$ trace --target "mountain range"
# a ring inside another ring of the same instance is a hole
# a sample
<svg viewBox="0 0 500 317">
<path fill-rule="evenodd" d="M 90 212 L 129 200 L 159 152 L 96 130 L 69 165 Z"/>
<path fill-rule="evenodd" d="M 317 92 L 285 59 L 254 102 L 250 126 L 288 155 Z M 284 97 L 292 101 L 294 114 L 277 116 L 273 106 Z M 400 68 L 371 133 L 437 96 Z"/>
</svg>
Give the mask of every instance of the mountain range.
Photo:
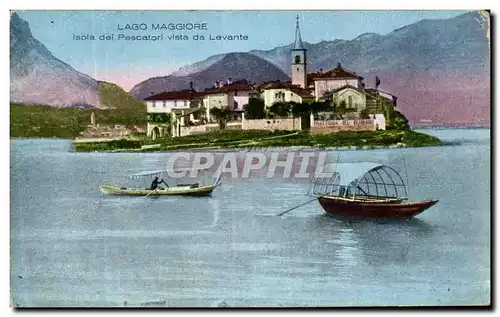
<svg viewBox="0 0 500 317">
<path fill-rule="evenodd" d="M 225 81 L 229 79 L 233 80 L 245 79 L 251 82 L 258 83 L 273 80 L 288 80 L 289 76 L 273 63 L 254 55 L 246 53 L 229 53 L 213 56 L 201 62 L 186 66 L 168 76 L 151 78 L 136 85 L 130 91 L 131 95 L 139 99 L 143 99 L 149 96 L 166 91 L 188 89 L 192 80 L 194 89 L 200 90 L 211 87 L 215 81 L 221 80 Z"/>
<path fill-rule="evenodd" d="M 470 12 L 448 19 L 422 20 L 395 30 L 385 35 L 370 33 L 363 34 L 352 40 L 340 40 L 324 41 L 314 44 L 304 42 L 308 55 L 308 72 L 333 69 L 339 62 L 345 68 L 364 76 L 367 86 L 374 86 L 375 75 L 381 79 L 380 89 L 398 95 L 398 107 L 409 119 L 411 123 L 430 122 L 441 124 L 490 124 L 490 75 L 489 18 L 481 12 Z M 201 62 L 186 66 L 167 76 L 149 79 L 134 86 L 130 92 L 135 97 L 141 99 L 160 91 L 174 90 L 187 88 L 188 82 L 193 80 L 195 88 L 202 89 L 211 86 L 214 81 L 229 78 L 245 78 L 252 82 L 262 82 L 266 80 L 280 80 L 291 75 L 291 44 L 268 50 L 254 50 L 247 53 L 234 53 L 214 55 Z M 267 65 L 263 60 L 271 63 L 274 67 Z M 254 67 L 260 67 L 261 73 Z M 248 67 L 249 63 L 256 66 Z"/>
<path fill-rule="evenodd" d="M 364 76 L 367 87 L 373 86 L 375 75 L 381 79 L 380 89 L 398 95 L 398 106 L 412 123 L 429 122 L 436 124 L 490 124 L 490 72 L 489 17 L 483 12 L 470 12 L 448 19 L 424 20 L 403 27 L 384 35 L 369 33 L 363 34 L 352 40 L 335 39 L 314 44 L 304 42 L 308 52 L 308 68 L 310 72 L 330 69 L 341 63 L 343 67 Z M 41 43 L 32 36 L 28 23 L 14 13 L 11 17 L 10 40 L 10 73 L 11 77 L 10 100 L 17 103 L 81 107 L 106 107 L 100 100 L 99 90 L 100 82 L 76 70 L 56 57 Z M 291 69 L 290 45 L 272 49 L 214 55 L 200 62 L 185 66 L 167 76 L 151 78 L 135 85 L 129 93 L 138 100 L 163 91 L 187 89 L 191 80 L 198 91 L 210 87 L 215 81 L 230 79 L 245 79 L 257 83 L 274 80 L 288 80 Z"/>
</svg>

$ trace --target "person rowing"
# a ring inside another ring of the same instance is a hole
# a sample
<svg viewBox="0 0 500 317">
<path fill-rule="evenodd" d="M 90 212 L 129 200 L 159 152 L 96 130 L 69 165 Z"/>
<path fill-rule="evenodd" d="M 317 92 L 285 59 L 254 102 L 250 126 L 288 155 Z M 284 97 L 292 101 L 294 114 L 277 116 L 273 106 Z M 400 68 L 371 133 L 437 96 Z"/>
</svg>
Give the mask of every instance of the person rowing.
<svg viewBox="0 0 500 317">
<path fill-rule="evenodd" d="M 159 177 L 155 177 L 155 178 L 152 183 L 151 186 L 150 190 L 154 190 L 158 189 L 158 186 L 163 183 L 166 187 L 170 187 L 168 185 L 163 179 L 159 180 Z"/>
</svg>

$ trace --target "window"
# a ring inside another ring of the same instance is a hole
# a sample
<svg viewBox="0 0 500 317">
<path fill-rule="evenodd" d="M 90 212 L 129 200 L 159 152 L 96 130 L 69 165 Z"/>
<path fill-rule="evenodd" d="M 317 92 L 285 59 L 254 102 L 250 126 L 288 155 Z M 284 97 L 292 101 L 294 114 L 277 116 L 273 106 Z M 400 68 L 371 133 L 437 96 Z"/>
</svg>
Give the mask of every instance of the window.
<svg viewBox="0 0 500 317">
<path fill-rule="evenodd" d="M 296 55 L 295 58 L 295 64 L 300 64 L 301 63 L 301 59 L 299 55 Z"/>
<path fill-rule="evenodd" d="M 177 101 L 175 99 L 174 104 L 174 105 L 172 106 L 177 107 Z"/>
<path fill-rule="evenodd" d="M 238 95 L 238 91 L 235 91 L 234 94 L 236 97 Z"/>
<path fill-rule="evenodd" d="M 184 100 L 184 107 L 187 107 L 187 100 Z"/>
<path fill-rule="evenodd" d="M 348 107 L 351 108 L 352 108 L 352 96 L 348 96 Z"/>
<path fill-rule="evenodd" d="M 299 68 L 297 66 L 297 71 L 299 71 Z"/>
<path fill-rule="evenodd" d="M 163 101 L 163 107 L 166 108 L 166 101 Z"/>
<path fill-rule="evenodd" d="M 153 101 L 152 102 L 152 107 L 153 107 L 157 106 L 154 104 L 157 102 Z"/>
</svg>

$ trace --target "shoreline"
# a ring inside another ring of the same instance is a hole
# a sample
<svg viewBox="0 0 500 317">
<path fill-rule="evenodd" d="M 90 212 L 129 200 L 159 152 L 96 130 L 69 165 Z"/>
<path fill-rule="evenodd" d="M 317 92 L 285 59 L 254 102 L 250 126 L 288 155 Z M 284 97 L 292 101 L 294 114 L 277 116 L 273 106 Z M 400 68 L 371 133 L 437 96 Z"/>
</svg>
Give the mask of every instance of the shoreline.
<svg viewBox="0 0 500 317">
<path fill-rule="evenodd" d="M 420 130 L 441 130 L 445 129 L 462 130 L 491 130 L 491 126 L 475 126 L 471 125 L 471 126 L 466 125 L 456 126 L 421 126 L 417 125 L 415 126 L 411 126 L 411 131 Z M 50 137 L 46 136 L 40 136 L 34 135 L 32 136 L 9 136 L 10 140 L 27 140 L 34 139 L 39 140 L 43 139 L 50 140 L 66 140 L 74 142 L 77 142 L 75 137 L 66 137 L 54 136 Z M 89 139 L 87 140 L 93 140 L 90 142 L 98 142 L 99 138 Z M 119 140 L 118 138 L 113 140 Z"/>
<path fill-rule="evenodd" d="M 327 151 L 359 151 L 382 150 L 382 149 L 389 150 L 400 149 L 423 148 L 433 147 L 450 146 L 454 144 L 443 144 L 439 145 L 412 146 L 400 145 L 378 146 L 354 146 L 332 147 L 322 147 L 300 146 L 293 146 L 285 147 L 281 146 L 269 147 L 252 147 L 230 148 L 219 147 L 203 148 L 195 148 L 181 149 L 190 152 L 209 152 L 207 153 L 216 152 L 247 152 L 259 150 L 263 151 L 276 152 L 280 150 L 299 151 L 299 150 L 314 151 L 326 150 Z M 113 150 L 77 151 L 73 150 L 72 152 L 81 153 L 170 153 L 179 152 L 182 150 L 154 150 L 132 149 L 119 149 L 117 150 Z"/>
<path fill-rule="evenodd" d="M 327 149 L 339 151 L 413 148 L 445 145 L 446 143 L 434 136 L 410 130 L 368 131 L 361 131 L 355 132 L 351 131 L 322 134 L 311 134 L 306 132 L 288 131 L 261 131 L 226 130 L 169 139 L 163 139 L 155 142 L 147 138 L 141 140 L 123 139 L 110 141 L 84 142 L 72 142 L 73 152 L 133 153 L 156 152 L 172 152 L 189 151 L 196 152 L 227 151 L 244 151 L 269 149 L 306 150 L 320 150 Z"/>
</svg>

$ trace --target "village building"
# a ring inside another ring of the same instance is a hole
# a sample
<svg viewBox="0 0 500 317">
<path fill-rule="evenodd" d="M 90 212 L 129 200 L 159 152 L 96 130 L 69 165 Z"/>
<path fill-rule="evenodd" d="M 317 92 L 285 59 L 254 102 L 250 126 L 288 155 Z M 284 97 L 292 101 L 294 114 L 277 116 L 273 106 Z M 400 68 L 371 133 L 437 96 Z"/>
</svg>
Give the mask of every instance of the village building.
<svg viewBox="0 0 500 317">
<path fill-rule="evenodd" d="M 147 135 L 151 136 L 155 139 L 159 137 L 165 137 L 170 131 L 166 130 L 170 128 L 169 123 L 174 122 L 178 118 L 180 125 L 185 125 L 187 121 L 196 122 L 195 113 L 191 107 L 191 100 L 195 99 L 197 95 L 196 91 L 193 88 L 185 90 L 179 91 L 165 92 L 145 98 L 148 116 L 147 131 Z M 166 118 L 170 115 L 170 119 Z"/>
<path fill-rule="evenodd" d="M 292 57 L 292 84 L 298 86 L 303 89 L 307 89 L 307 51 L 302 41 L 301 36 L 299 25 L 299 18 L 297 15 L 296 20 L 295 40 L 291 51 Z"/>
<path fill-rule="evenodd" d="M 307 49 L 302 41 L 298 17 L 297 17 L 294 42 L 291 51 L 291 80 L 286 82 L 271 82 L 255 85 L 243 80 L 232 82 L 230 78 L 225 81 L 217 81 L 212 87 L 200 92 L 194 91 L 192 82 L 189 89 L 181 91 L 165 92 L 146 98 L 148 116 L 153 119 L 148 121 L 148 135 L 164 136 L 166 132 L 167 125 L 158 121 L 156 114 L 171 113 L 172 135 L 183 135 L 181 128 L 202 124 L 214 124 L 215 120 L 211 115 L 211 111 L 216 108 L 228 108 L 232 114 L 230 121 L 243 121 L 244 106 L 248 104 L 250 98 L 255 97 L 262 99 L 267 109 L 277 102 L 284 102 L 307 103 L 317 101 L 332 100 L 335 104 L 349 110 L 342 118 L 351 120 L 371 118 L 380 121 L 384 115 L 387 104 L 395 106 L 397 98 L 391 94 L 377 89 L 380 82 L 377 76 L 375 88 L 365 88 L 364 77 L 342 67 L 339 62 L 334 69 L 308 73 Z M 343 127 L 338 129 L 366 129 L 362 126 L 356 127 L 352 125 L 348 127 Z M 386 125 L 377 123 L 375 129 Z M 311 121 L 316 120 L 311 114 Z M 245 126 L 250 127 L 248 121 Z M 364 123 L 369 125 L 373 123 Z"/>
<path fill-rule="evenodd" d="M 277 102 L 295 102 L 300 103 L 324 100 L 326 99 L 334 100 L 337 105 L 342 104 L 347 108 L 352 110 L 354 115 L 358 114 L 365 109 L 370 113 L 383 113 L 383 104 L 390 103 L 396 106 L 396 97 L 389 93 L 378 90 L 378 76 L 376 88 L 366 89 L 363 77 L 342 67 L 339 62 L 335 68 L 325 71 L 321 68 L 318 72 L 307 73 L 308 69 L 307 58 L 307 49 L 302 41 L 298 17 L 297 17 L 294 43 L 291 50 L 291 57 L 292 61 L 291 70 L 291 80 L 286 82 L 271 82 L 258 85 L 256 88 L 259 92 L 257 96 L 264 100 L 266 107 L 270 107 Z"/>
<path fill-rule="evenodd" d="M 165 92 L 145 98 L 148 116 L 148 124 L 147 133 L 155 138 L 166 136 L 169 125 L 162 115 L 167 113 L 170 117 L 170 126 L 176 126 L 172 129 L 208 122 L 214 122 L 210 113 L 213 108 L 229 108 L 232 113 L 232 120 L 241 120 L 244 109 L 244 105 L 248 104 L 250 94 L 253 90 L 254 86 L 245 80 L 241 80 L 233 82 L 229 79 L 225 82 L 219 81 L 215 83 L 214 87 L 207 89 L 202 92 L 198 92 L 193 89 L 193 83 L 190 83 L 190 89 L 179 91 L 175 91 Z"/>
<path fill-rule="evenodd" d="M 265 107 L 271 107 L 274 103 L 279 102 L 290 102 L 303 103 L 310 102 L 314 101 L 315 97 L 307 90 L 297 86 L 290 83 L 269 83 L 259 87 L 262 92 L 260 94 L 260 98 L 264 100 Z"/>
<path fill-rule="evenodd" d="M 390 103 L 396 106 L 396 97 L 389 93 L 380 91 L 377 86 L 380 84 L 378 76 L 376 80 L 376 88 L 366 89 L 363 77 L 342 67 L 340 63 L 333 69 L 326 71 L 321 69 L 317 72 L 307 73 L 308 68 L 307 61 L 307 50 L 302 41 L 298 17 L 297 18 L 295 32 L 295 39 L 291 51 L 292 57 L 291 82 L 282 85 L 292 84 L 288 87 L 293 86 L 301 88 L 313 94 L 316 101 L 324 99 L 332 99 L 339 103 L 344 102 L 347 108 L 355 109 L 359 112 L 366 109 L 371 113 L 382 112 L 382 103 Z M 266 106 L 269 106 L 269 102 L 275 102 L 271 99 L 272 93 L 267 95 Z M 262 87 L 266 90 L 271 88 Z"/>
<path fill-rule="evenodd" d="M 169 113 L 175 112 L 177 113 L 181 113 L 190 108 L 190 101 L 196 97 L 196 92 L 191 90 L 184 90 L 182 91 L 178 91 L 166 92 L 155 95 L 145 98 L 147 109 L 148 114 Z"/>
<path fill-rule="evenodd" d="M 244 111 L 244 107 L 249 101 L 250 95 L 254 88 L 254 85 L 249 83 L 245 80 L 233 82 L 229 78 L 226 83 L 220 82 L 216 82 L 213 88 L 206 89 L 204 92 L 198 93 L 202 100 L 202 104 L 206 111 L 206 117 L 211 119 L 210 113 L 210 109 L 217 108 L 222 108 L 226 107 L 232 111 L 232 120 L 241 120 L 242 114 Z"/>
<path fill-rule="evenodd" d="M 336 68 L 325 72 L 320 71 L 314 73 L 308 74 L 308 77 L 314 86 L 314 93 L 317 99 L 320 99 L 324 97 L 326 93 L 329 93 L 334 91 L 340 92 L 342 87 L 348 88 L 352 87 L 356 89 L 363 90 L 364 88 L 363 77 L 360 76 L 343 68 L 339 62 Z"/>
</svg>

